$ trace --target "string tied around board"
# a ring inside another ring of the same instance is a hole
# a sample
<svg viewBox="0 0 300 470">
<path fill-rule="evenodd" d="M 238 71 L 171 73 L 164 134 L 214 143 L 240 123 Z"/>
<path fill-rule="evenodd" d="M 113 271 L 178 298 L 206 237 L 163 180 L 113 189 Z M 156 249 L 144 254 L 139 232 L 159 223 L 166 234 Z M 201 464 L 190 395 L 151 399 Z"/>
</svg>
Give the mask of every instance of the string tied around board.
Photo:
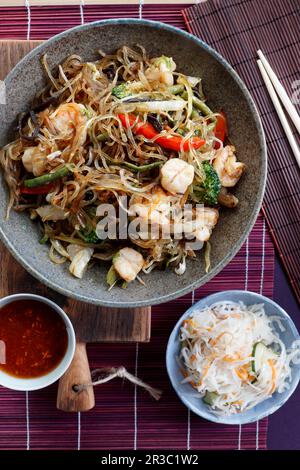
<svg viewBox="0 0 300 470">
<path fill-rule="evenodd" d="M 81 384 L 74 384 L 72 388 L 75 393 L 79 393 L 85 390 L 89 387 L 94 387 L 98 385 L 103 384 L 112 380 L 115 378 L 120 378 L 125 379 L 138 386 L 145 389 L 155 400 L 159 400 L 162 394 L 162 391 L 149 385 L 137 377 L 128 372 L 125 367 L 122 366 L 118 367 L 113 367 L 109 368 L 107 367 L 96 369 L 91 373 L 92 379 L 91 383 Z"/>
</svg>

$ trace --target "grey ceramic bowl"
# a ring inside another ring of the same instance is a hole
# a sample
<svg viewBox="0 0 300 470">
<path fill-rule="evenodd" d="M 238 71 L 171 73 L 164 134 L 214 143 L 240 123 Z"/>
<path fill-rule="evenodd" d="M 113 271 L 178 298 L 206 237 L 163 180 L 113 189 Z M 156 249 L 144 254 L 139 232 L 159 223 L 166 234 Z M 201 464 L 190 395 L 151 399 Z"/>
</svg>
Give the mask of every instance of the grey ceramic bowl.
<svg viewBox="0 0 300 470">
<path fill-rule="evenodd" d="M 179 331 L 183 320 L 189 317 L 196 309 L 199 310 L 216 302 L 229 300 L 237 302 L 241 301 L 248 305 L 260 303 L 264 304 L 266 314 L 271 316 L 276 315 L 280 318 L 286 330 L 282 333 L 278 328 L 277 331 L 281 339 L 287 348 L 296 340 L 300 339 L 299 334 L 290 316 L 276 303 L 264 296 L 253 292 L 233 290 L 220 292 L 202 299 L 187 310 L 183 316 L 179 319 L 170 336 L 167 347 L 166 356 L 166 364 L 169 377 L 174 389 L 178 396 L 187 407 L 196 414 L 210 421 L 226 424 L 245 424 L 259 420 L 273 413 L 281 407 L 289 398 L 295 390 L 299 382 L 300 376 L 300 364 L 292 366 L 292 378 L 289 389 L 283 393 L 275 393 L 268 399 L 246 412 L 230 416 L 218 416 L 212 412 L 209 406 L 204 403 L 200 397 L 198 398 L 194 389 L 188 383 L 182 384 L 183 376 L 179 369 L 178 363 L 176 358 L 180 352 Z"/>
<path fill-rule="evenodd" d="M 189 261 L 185 275 L 180 277 L 172 272 L 153 272 L 146 278 L 147 288 L 137 282 L 133 283 L 125 290 L 116 288 L 108 292 L 105 281 L 107 266 L 98 265 L 88 271 L 82 280 L 76 279 L 69 274 L 67 265 L 58 266 L 50 263 L 48 256 L 48 248 L 38 244 L 39 235 L 36 225 L 28 220 L 28 215 L 12 213 L 9 222 L 4 221 L 7 193 L 4 183 L 0 183 L 0 235 L 7 247 L 21 264 L 34 276 L 52 288 L 68 296 L 100 305 L 115 306 L 140 306 L 160 303 L 182 295 L 207 282 L 224 268 L 241 247 L 253 225 L 259 212 L 263 196 L 266 174 L 266 151 L 263 130 L 254 104 L 244 84 L 228 63 L 205 43 L 190 35 L 173 27 L 157 22 L 127 19 L 123 20 L 110 20 L 79 26 L 54 37 L 27 55 L 6 78 L 7 106 L 0 106 L 0 145 L 7 143 L 13 136 L 13 123 L 18 113 L 27 109 L 36 92 L 44 85 L 44 77 L 40 63 L 41 56 L 47 52 L 49 64 L 53 68 L 70 54 L 78 54 L 87 60 L 96 60 L 98 48 L 110 52 L 123 45 L 133 46 L 138 43 L 144 46 L 150 56 L 165 54 L 173 57 L 177 64 L 179 70 L 186 74 L 201 76 L 211 107 L 217 110 L 223 108 L 228 116 L 231 140 L 236 146 L 240 160 L 247 164 L 247 171 L 236 188 L 236 194 L 241 202 L 235 211 L 222 210 L 219 222 L 211 239 L 212 245 L 211 270 L 207 275 L 204 268 L 203 253 L 199 254 L 196 260 Z"/>
</svg>

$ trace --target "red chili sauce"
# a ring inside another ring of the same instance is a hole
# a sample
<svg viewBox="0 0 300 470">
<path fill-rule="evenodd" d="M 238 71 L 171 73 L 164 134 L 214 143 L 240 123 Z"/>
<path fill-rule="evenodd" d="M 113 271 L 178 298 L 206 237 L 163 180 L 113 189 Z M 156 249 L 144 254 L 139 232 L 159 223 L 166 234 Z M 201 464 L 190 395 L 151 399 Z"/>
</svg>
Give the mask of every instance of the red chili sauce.
<svg viewBox="0 0 300 470">
<path fill-rule="evenodd" d="M 68 337 L 65 323 L 58 313 L 45 303 L 33 300 L 18 300 L 6 305 L 0 309 L 0 340 L 5 344 L 6 356 L 6 364 L 0 364 L 0 369 L 13 376 L 20 378 L 34 378 L 42 376 L 53 370 L 60 362 L 64 356 L 68 345 Z"/>
</svg>

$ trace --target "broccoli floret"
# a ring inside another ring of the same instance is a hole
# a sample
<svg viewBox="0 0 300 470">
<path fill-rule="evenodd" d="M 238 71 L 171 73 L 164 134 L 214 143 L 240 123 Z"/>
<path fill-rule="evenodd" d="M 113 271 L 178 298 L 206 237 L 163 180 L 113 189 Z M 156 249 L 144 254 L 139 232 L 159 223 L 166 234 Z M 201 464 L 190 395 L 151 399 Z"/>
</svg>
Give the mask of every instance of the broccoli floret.
<svg viewBox="0 0 300 470">
<path fill-rule="evenodd" d="M 113 88 L 112 93 L 112 95 L 119 99 L 122 99 L 133 94 L 139 93 L 143 89 L 143 85 L 142 82 L 137 81 L 134 81 L 130 82 L 125 82 L 120 84 Z"/>
<path fill-rule="evenodd" d="M 100 76 L 100 73 L 97 68 L 95 64 L 90 62 L 88 62 L 87 61 L 86 66 L 89 67 L 92 73 L 92 76 L 93 80 L 97 80 Z"/>
<path fill-rule="evenodd" d="M 86 116 L 89 119 L 93 117 L 93 112 L 89 109 L 85 107 L 82 110 L 82 114 Z"/>
<path fill-rule="evenodd" d="M 193 191 L 195 195 L 198 202 L 209 205 L 216 205 L 218 201 L 218 196 L 220 192 L 221 188 L 221 184 L 218 175 L 211 164 L 208 162 L 204 162 L 202 165 L 204 170 L 205 178 L 201 185 L 194 186 Z"/>
<path fill-rule="evenodd" d="M 118 98 L 119 99 L 121 99 L 129 95 L 130 95 L 130 90 L 129 92 L 127 83 L 121 83 L 121 84 L 113 88 L 112 93 L 112 95 Z"/>
<path fill-rule="evenodd" d="M 99 242 L 99 239 L 95 231 L 96 230 L 89 231 L 85 229 L 81 229 L 79 233 L 80 237 L 87 243 L 91 244 L 95 244 Z"/>
<path fill-rule="evenodd" d="M 152 62 L 153 65 L 163 69 L 165 71 L 174 71 L 176 68 L 176 64 L 172 58 L 163 55 L 163 56 L 158 57 L 153 59 Z"/>
</svg>

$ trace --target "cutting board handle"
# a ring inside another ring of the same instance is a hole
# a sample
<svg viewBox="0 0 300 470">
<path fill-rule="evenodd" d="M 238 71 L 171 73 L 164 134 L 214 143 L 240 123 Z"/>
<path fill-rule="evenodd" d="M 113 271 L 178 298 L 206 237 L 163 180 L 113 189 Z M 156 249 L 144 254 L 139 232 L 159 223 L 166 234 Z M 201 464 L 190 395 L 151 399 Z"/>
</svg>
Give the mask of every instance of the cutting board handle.
<svg viewBox="0 0 300 470">
<path fill-rule="evenodd" d="M 76 385 L 90 383 L 91 381 L 91 375 L 87 355 L 85 343 L 77 343 L 73 360 L 69 368 L 60 380 L 59 383 L 57 399 L 57 408 L 63 411 L 74 412 L 81 412 L 91 410 L 95 405 L 94 391 L 92 386 L 80 391 L 76 391 Z"/>
</svg>

